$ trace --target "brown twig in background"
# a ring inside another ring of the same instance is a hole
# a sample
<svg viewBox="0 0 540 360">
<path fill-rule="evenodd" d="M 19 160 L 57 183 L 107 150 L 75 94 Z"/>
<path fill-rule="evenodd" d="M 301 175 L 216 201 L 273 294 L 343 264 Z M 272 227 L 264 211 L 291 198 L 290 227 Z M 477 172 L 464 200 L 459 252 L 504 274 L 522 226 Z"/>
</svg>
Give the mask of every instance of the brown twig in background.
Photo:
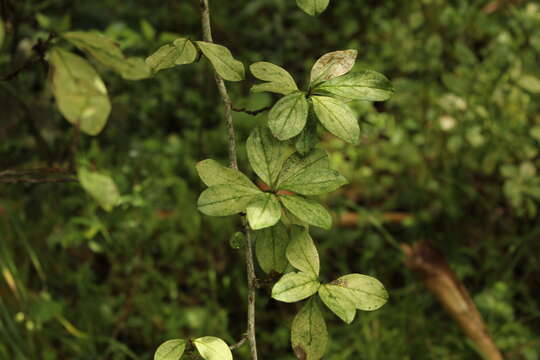
<svg viewBox="0 0 540 360">
<path fill-rule="evenodd" d="M 34 184 L 45 183 L 55 183 L 78 182 L 78 179 L 74 176 L 75 172 L 70 169 L 53 168 L 41 168 L 31 169 L 15 170 L 11 169 L 0 171 L 0 183 L 11 184 L 30 183 Z"/>
<path fill-rule="evenodd" d="M 492 339 L 481 315 L 464 285 L 457 277 L 446 261 L 442 253 L 437 250 L 430 242 L 422 241 L 410 246 L 403 243 L 401 247 L 406 257 L 405 262 L 406 266 L 413 270 L 419 276 L 426 287 L 439 301 L 450 314 L 469 338 L 474 342 L 480 352 L 489 360 L 503 360 L 502 356 Z"/>
<path fill-rule="evenodd" d="M 491 14 L 500 10 L 507 6 L 514 5 L 518 5 L 523 2 L 521 1 L 523 0 L 496 0 L 487 4 L 483 9 L 483 11 L 487 14 Z"/>
<path fill-rule="evenodd" d="M 268 106 L 258 110 L 248 110 L 245 108 L 240 108 L 232 107 L 232 110 L 236 112 L 242 112 L 253 116 L 257 116 L 259 114 L 269 110 L 273 107 L 272 106 Z"/>
</svg>

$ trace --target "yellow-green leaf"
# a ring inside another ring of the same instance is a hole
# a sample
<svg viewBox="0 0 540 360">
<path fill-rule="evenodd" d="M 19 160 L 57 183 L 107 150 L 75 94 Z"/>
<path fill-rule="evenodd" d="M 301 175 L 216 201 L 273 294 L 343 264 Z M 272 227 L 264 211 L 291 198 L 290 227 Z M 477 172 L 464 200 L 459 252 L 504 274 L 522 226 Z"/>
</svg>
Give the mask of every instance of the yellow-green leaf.
<svg viewBox="0 0 540 360">
<path fill-rule="evenodd" d="M 273 226 L 281 219 L 281 205 L 274 194 L 265 193 L 260 195 L 247 206 L 247 217 L 250 227 L 254 230 L 258 230 Z"/>
<path fill-rule="evenodd" d="M 353 299 L 353 294 L 347 289 L 336 285 L 328 284 L 322 284 L 318 290 L 319 295 L 324 304 L 341 319 L 349 325 L 354 320 L 356 313 L 356 308 Z"/>
<path fill-rule="evenodd" d="M 228 184 L 234 184 L 249 187 L 254 189 L 258 189 L 255 184 L 252 183 L 246 175 L 239 171 L 222 165 L 216 161 L 211 159 L 207 159 L 197 163 L 196 168 L 201 180 L 208 186 Z"/>
<path fill-rule="evenodd" d="M 312 16 L 318 15 L 324 11 L 325 11 L 329 4 L 329 0 L 296 0 L 297 4 L 303 11 Z"/>
<path fill-rule="evenodd" d="M 231 351 L 228 345 L 224 341 L 219 338 L 210 336 L 206 336 L 193 340 L 193 343 L 197 349 L 200 355 L 206 360 L 231 360 L 233 359 Z"/>
<path fill-rule="evenodd" d="M 248 158 L 251 166 L 257 175 L 269 186 L 273 187 L 275 182 L 284 163 L 290 153 L 284 143 L 279 141 L 273 137 L 270 131 L 267 127 L 257 127 L 250 135 L 246 143 Z"/>
<path fill-rule="evenodd" d="M 286 253 L 287 258 L 290 264 L 300 271 L 311 274 L 316 277 L 319 277 L 320 264 L 318 252 L 314 242 L 307 229 L 299 226 L 293 226 L 291 233 L 291 240 L 287 248 Z"/>
<path fill-rule="evenodd" d="M 305 94 L 301 92 L 297 92 L 288 95 L 280 99 L 272 108 L 268 116 L 268 125 L 271 130 L 273 135 L 280 140 L 287 140 L 299 134 L 304 128 L 306 124 L 309 109 Z"/>
<path fill-rule="evenodd" d="M 111 39 L 98 32 L 92 31 L 87 32 L 83 31 L 73 31 L 62 34 L 61 36 L 76 46 L 76 47 L 92 56 L 101 63 L 115 71 L 127 80 L 138 80 L 150 77 L 150 69 L 141 58 L 126 58 L 122 51 L 115 42 Z"/>
<path fill-rule="evenodd" d="M 272 288 L 272 298 L 273 298 L 279 301 L 290 303 L 299 301 L 307 298 L 314 294 L 318 291 L 320 284 L 316 277 L 311 274 L 300 272 L 292 272 L 284 275 Z"/>
<path fill-rule="evenodd" d="M 331 229 L 332 218 L 326 209 L 319 203 L 313 200 L 294 195 L 284 195 L 279 197 L 283 204 L 290 212 L 301 220 L 309 224 L 320 227 L 324 229 Z"/>
<path fill-rule="evenodd" d="M 183 356 L 186 345 L 186 341 L 181 339 L 172 339 L 174 340 L 169 340 L 160 345 L 156 351 L 154 356 L 154 360 L 178 360 Z"/>
<path fill-rule="evenodd" d="M 230 81 L 242 81 L 245 77 L 245 72 L 244 65 L 233 57 L 231 53 L 226 47 L 212 43 L 200 41 L 196 42 L 202 52 L 212 64 L 217 73 L 224 79 Z"/>
<path fill-rule="evenodd" d="M 355 63 L 357 55 L 357 50 L 344 50 L 342 51 L 336 51 L 328 53 L 319 58 L 314 65 L 311 71 L 310 85 L 314 86 L 320 83 L 345 74 L 349 72 L 353 67 Z"/>
<path fill-rule="evenodd" d="M 175 40 L 172 44 L 167 44 L 161 47 L 154 53 L 145 60 L 149 67 L 152 69 L 153 73 L 179 65 L 189 64 L 194 62 L 197 57 L 197 49 L 190 40 L 184 38 L 180 38 Z"/>
<path fill-rule="evenodd" d="M 286 256 L 286 249 L 290 239 L 286 228 L 282 222 L 278 222 L 275 226 L 254 232 L 255 240 L 255 248 L 256 254 L 260 267 L 267 273 L 274 271 L 281 273 L 284 271 L 288 264 Z"/>
<path fill-rule="evenodd" d="M 268 82 L 266 83 L 260 84 L 253 86 L 251 90 L 254 92 L 262 92 L 264 91 L 277 93 L 285 95 L 289 94 L 298 90 L 296 83 L 292 76 L 284 69 L 278 66 L 268 62 L 258 62 L 250 65 L 250 70 L 255 77 L 261 80 Z"/>
<path fill-rule="evenodd" d="M 330 97 L 320 96 L 313 96 L 312 99 L 314 110 L 319 120 L 328 131 L 340 138 L 352 144 L 357 144 L 359 140 L 360 130 L 357 118 L 350 108 L 346 104 L 339 100 Z"/>
<path fill-rule="evenodd" d="M 117 204 L 120 198 L 120 195 L 115 183 L 109 176 L 96 172 L 91 172 L 84 168 L 80 168 L 78 171 L 78 178 L 81 185 L 85 190 L 89 194 L 97 201 L 104 210 L 109 211 Z"/>
<path fill-rule="evenodd" d="M 298 359 L 309 360 L 319 360 L 325 355 L 327 347 L 328 339 L 327 327 L 316 298 L 310 298 L 295 317 L 292 323 L 291 330 L 291 340 L 293 351 Z"/>
<path fill-rule="evenodd" d="M 354 72 L 335 78 L 323 83 L 314 90 L 317 91 L 322 91 L 331 95 L 337 96 L 341 98 L 354 100 L 375 101 L 384 101 L 389 99 L 394 93 L 394 89 L 390 81 L 383 75 L 374 71 L 364 71 L 362 72 Z"/>
<path fill-rule="evenodd" d="M 51 68 L 51 73 L 52 89 L 59 109 L 63 116 L 72 124 L 79 126 L 80 130 L 90 135 L 96 135 L 101 132 L 105 125 L 109 116 L 111 110 L 111 106 L 105 85 L 100 77 L 91 65 L 84 59 L 74 54 L 56 47 L 50 50 L 48 58 Z"/>
<path fill-rule="evenodd" d="M 197 205 L 200 211 L 207 215 L 214 216 L 226 216 L 240 213 L 246 209 L 250 202 L 254 200 L 256 196 L 262 193 L 260 190 L 245 186 L 226 184 L 216 185 L 210 187 L 201 193 Z"/>
<path fill-rule="evenodd" d="M 366 275 L 358 274 L 348 274 L 337 279 L 333 284 L 350 290 L 353 295 L 353 300 L 357 309 L 367 311 L 371 311 L 376 310 L 383 306 L 388 300 L 388 293 L 381 282 L 375 278 Z"/>
</svg>

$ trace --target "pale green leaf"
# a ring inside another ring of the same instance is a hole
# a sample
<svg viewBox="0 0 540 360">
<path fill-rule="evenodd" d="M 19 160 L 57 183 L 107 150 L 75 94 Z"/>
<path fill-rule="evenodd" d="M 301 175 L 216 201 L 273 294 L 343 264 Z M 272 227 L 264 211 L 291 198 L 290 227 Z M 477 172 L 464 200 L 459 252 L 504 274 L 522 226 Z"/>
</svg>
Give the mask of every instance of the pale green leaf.
<svg viewBox="0 0 540 360">
<path fill-rule="evenodd" d="M 310 298 L 295 317 L 292 323 L 291 332 L 291 340 L 293 351 L 298 359 L 311 360 L 320 360 L 326 353 L 328 338 L 326 323 L 317 302 L 316 298 Z"/>
<path fill-rule="evenodd" d="M 207 42 L 197 41 L 197 44 L 203 53 L 209 60 L 218 74 L 224 79 L 230 81 L 242 81 L 245 77 L 245 72 L 244 65 L 239 61 L 233 58 L 232 54 L 226 47 L 212 43 Z"/>
<path fill-rule="evenodd" d="M 250 202 L 254 200 L 256 196 L 261 194 L 261 191 L 250 187 L 238 185 L 224 184 L 220 185 L 215 185 L 210 187 L 201 193 L 197 205 L 200 211 L 207 215 L 214 216 L 226 216 L 240 213 L 246 209 Z"/>
<path fill-rule="evenodd" d="M 94 31 L 89 32 L 81 31 L 73 31 L 62 34 L 63 37 L 81 50 L 89 54 L 104 65 L 114 70 L 128 80 L 138 80 L 146 78 L 150 76 L 150 69 L 141 58 L 126 58 L 115 42 L 102 34 Z"/>
<path fill-rule="evenodd" d="M 154 360 L 178 360 L 183 356 L 186 345 L 186 341 L 181 339 L 174 339 L 165 342 L 159 346 L 154 355 Z"/>
<path fill-rule="evenodd" d="M 290 74 L 284 69 L 278 66 L 268 62 L 258 62 L 251 65 L 250 69 L 253 75 L 260 80 L 267 81 L 268 83 L 259 84 L 252 87 L 252 92 L 261 92 L 265 91 L 269 92 L 273 92 L 286 95 L 298 90 L 296 83 Z"/>
<path fill-rule="evenodd" d="M 388 300 L 388 294 L 382 283 L 378 280 L 370 276 L 359 274 L 349 274 L 339 278 L 331 284 L 343 287 L 350 290 L 354 295 L 353 300 L 357 309 L 367 311 L 371 311 L 376 310 L 383 306 Z"/>
<path fill-rule="evenodd" d="M 325 169 L 329 168 L 329 160 L 327 152 L 321 149 L 314 149 L 308 154 L 304 156 L 297 153 L 292 154 L 285 162 L 279 174 L 277 185 L 278 188 L 283 183 L 296 176 L 297 176 L 303 172 L 314 169 Z"/>
<path fill-rule="evenodd" d="M 322 91 L 345 99 L 371 101 L 384 101 L 389 99 L 394 93 L 394 89 L 391 82 L 383 75 L 374 71 L 363 71 L 350 73 L 333 79 L 323 83 L 317 87 L 315 91 Z"/>
<path fill-rule="evenodd" d="M 208 186 L 228 184 L 233 184 L 258 189 L 248 178 L 248 177 L 239 171 L 222 165 L 216 161 L 211 159 L 207 159 L 197 163 L 196 168 L 201 180 Z"/>
<path fill-rule="evenodd" d="M 143 58 L 135 57 L 130 57 L 125 60 L 123 68 L 121 70 L 120 74 L 124 79 L 129 80 L 140 80 L 145 79 L 151 76 L 151 69 L 145 62 Z"/>
<path fill-rule="evenodd" d="M 280 99 L 272 108 L 268 116 L 268 125 L 271 130 L 273 135 L 280 140 L 287 140 L 299 134 L 305 127 L 307 119 L 309 107 L 304 93 L 300 92 L 295 92 Z"/>
<path fill-rule="evenodd" d="M 297 4 L 303 11 L 312 16 L 318 15 L 324 11 L 325 11 L 329 4 L 329 0 L 296 0 Z"/>
<path fill-rule="evenodd" d="M 347 289 L 336 285 L 328 284 L 322 284 L 318 290 L 319 295 L 324 304 L 341 319 L 348 324 L 349 324 L 353 321 L 356 314 L 356 308 L 353 299 L 353 294 Z"/>
<path fill-rule="evenodd" d="M 231 351 L 229 347 L 224 341 L 219 338 L 210 336 L 198 338 L 192 341 L 199 353 L 205 360 L 232 360 L 233 358 Z"/>
<path fill-rule="evenodd" d="M 254 232 L 255 240 L 255 248 L 256 254 L 260 267 L 267 273 L 274 271 L 282 274 L 288 264 L 286 256 L 286 249 L 290 239 L 286 228 L 282 222 L 278 222 L 275 226 Z"/>
<path fill-rule="evenodd" d="M 319 277 L 320 265 L 319 256 L 314 242 L 306 228 L 293 225 L 291 233 L 291 240 L 287 248 L 286 253 L 287 258 L 290 264 L 300 271 L 311 274 L 316 277 Z"/>
<path fill-rule="evenodd" d="M 197 57 L 197 49 L 190 40 L 184 38 L 180 38 L 175 40 L 172 44 L 167 44 L 161 47 L 146 59 L 146 63 L 151 67 L 153 72 L 155 73 L 161 70 L 171 68 L 177 65 L 189 64 L 194 62 Z"/>
<path fill-rule="evenodd" d="M 255 172 L 265 183 L 272 188 L 284 163 L 289 154 L 289 152 L 286 145 L 273 137 L 270 131 L 267 127 L 257 127 L 250 135 L 246 143 L 248 158 L 251 166 Z"/>
<path fill-rule="evenodd" d="M 279 197 L 283 204 L 290 212 L 301 220 L 309 224 L 320 227 L 324 229 L 330 229 L 332 221 L 331 217 L 327 210 L 319 203 L 313 200 L 293 195 L 284 195 Z"/>
<path fill-rule="evenodd" d="M 97 135 L 105 126 L 111 110 L 111 106 L 105 85 L 100 77 L 91 65 L 84 59 L 76 55 L 56 47 L 48 52 L 48 58 L 51 68 L 51 73 L 52 89 L 59 109 L 63 116 L 71 123 L 79 127 L 80 130 L 90 135 Z"/>
<path fill-rule="evenodd" d="M 318 96 L 313 96 L 312 99 L 314 110 L 320 121 L 327 130 L 338 137 L 352 144 L 357 144 L 359 140 L 360 129 L 357 118 L 350 108 L 346 104 L 339 100 L 330 97 Z"/>
<path fill-rule="evenodd" d="M 104 210 L 109 211 L 117 204 L 120 198 L 120 195 L 115 183 L 109 176 L 95 172 L 91 172 L 84 168 L 80 168 L 78 171 L 78 178 L 82 187 L 97 201 Z"/>
<path fill-rule="evenodd" d="M 274 194 L 265 193 L 260 195 L 247 206 L 247 218 L 251 229 L 258 230 L 273 226 L 280 220 L 281 214 L 281 206 L 278 200 Z"/>
<path fill-rule="evenodd" d="M 320 284 L 316 277 L 310 274 L 299 272 L 292 272 L 284 275 L 272 288 L 272 298 L 273 298 L 279 301 L 290 303 L 299 301 L 307 298 L 314 294 L 318 291 Z"/>
<path fill-rule="evenodd" d="M 314 86 L 320 83 L 348 73 L 353 67 L 355 63 L 357 55 L 357 50 L 344 50 L 342 51 L 338 51 L 327 53 L 317 60 L 311 71 L 310 86 Z"/>
<path fill-rule="evenodd" d="M 288 179 L 279 186 L 279 189 L 287 190 L 304 195 L 317 195 L 331 192 L 348 183 L 347 179 L 336 171 L 331 169 L 311 169 L 301 173 L 294 177 Z"/>
</svg>

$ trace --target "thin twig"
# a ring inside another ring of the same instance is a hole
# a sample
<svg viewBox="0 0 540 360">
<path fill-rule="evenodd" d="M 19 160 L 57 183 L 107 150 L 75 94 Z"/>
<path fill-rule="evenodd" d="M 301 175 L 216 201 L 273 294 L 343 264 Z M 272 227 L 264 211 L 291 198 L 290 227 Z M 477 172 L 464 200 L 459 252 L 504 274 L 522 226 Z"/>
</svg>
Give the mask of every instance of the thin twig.
<svg viewBox="0 0 540 360">
<path fill-rule="evenodd" d="M 236 112 L 241 112 L 245 113 L 249 115 L 256 116 L 261 113 L 265 112 L 271 109 L 272 107 L 273 106 L 269 106 L 256 110 L 248 110 L 245 108 L 240 108 L 232 107 L 232 110 Z"/>
<path fill-rule="evenodd" d="M 239 348 L 244 345 L 244 344 L 247 340 L 247 333 L 244 333 L 242 337 L 238 342 L 234 344 L 229 347 L 231 350 L 235 350 L 235 349 Z"/>
<path fill-rule="evenodd" d="M 9 81 L 18 76 L 18 74 L 29 68 L 30 68 L 39 63 L 44 59 L 47 50 L 50 46 L 54 38 L 56 38 L 56 34 L 53 32 L 51 32 L 46 40 L 38 39 L 38 42 L 34 45 L 32 49 L 37 53 L 37 56 L 29 59 L 22 65 L 10 73 L 1 78 L 0 80 Z"/>
<path fill-rule="evenodd" d="M 248 285 L 248 300 L 247 323 L 247 338 L 250 344 L 251 360 L 258 360 L 256 343 L 255 322 L 255 294 L 256 286 L 255 281 L 256 277 L 255 273 L 253 255 L 251 234 L 246 220 L 243 216 L 242 220 L 246 237 L 245 253 Z M 232 114 L 232 103 L 229 96 L 223 79 L 215 71 L 215 80 L 225 109 L 224 113 L 228 131 L 229 155 L 230 162 L 233 169 L 238 169 L 236 149 L 236 138 Z M 203 41 L 212 43 L 213 41 L 211 28 L 210 15 L 208 0 L 200 0 L 200 6 L 202 22 Z"/>
<path fill-rule="evenodd" d="M 74 177 L 52 178 L 41 178 L 19 177 L 4 177 L 0 179 L 0 183 L 12 184 L 27 183 L 37 184 L 44 183 L 59 183 L 74 182 L 78 182 L 78 179 Z"/>
</svg>

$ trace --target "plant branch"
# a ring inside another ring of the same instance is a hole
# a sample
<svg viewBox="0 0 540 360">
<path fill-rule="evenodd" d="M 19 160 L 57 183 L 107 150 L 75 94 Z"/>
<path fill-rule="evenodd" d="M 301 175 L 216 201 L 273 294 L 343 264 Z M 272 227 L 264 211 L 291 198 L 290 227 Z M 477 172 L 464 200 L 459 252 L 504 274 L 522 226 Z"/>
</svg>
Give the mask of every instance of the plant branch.
<svg viewBox="0 0 540 360">
<path fill-rule="evenodd" d="M 246 237 L 245 253 L 248 285 L 247 333 L 247 338 L 250 344 L 251 360 L 258 360 L 256 343 L 255 322 L 255 302 L 256 278 L 254 265 L 251 234 L 246 219 L 242 217 L 243 224 Z M 224 81 L 214 70 L 216 84 L 224 106 L 224 114 L 228 132 L 229 156 L 231 168 L 238 170 L 238 166 L 236 150 L 236 138 L 232 114 L 232 103 L 227 91 Z M 201 13 L 202 23 L 203 41 L 213 43 L 208 0 L 199 0 Z"/>
<path fill-rule="evenodd" d="M 232 110 L 236 112 L 241 112 L 245 113 L 249 115 L 256 116 L 259 114 L 269 110 L 273 107 L 272 106 L 268 106 L 257 110 L 248 110 L 245 108 L 240 108 L 232 107 Z"/>
<path fill-rule="evenodd" d="M 50 46 L 57 35 L 53 32 L 51 32 L 46 40 L 38 39 L 38 42 L 34 45 L 32 49 L 37 53 L 37 57 L 32 57 L 19 67 L 12 72 L 6 75 L 0 79 L 4 81 L 9 81 L 18 76 L 18 74 L 29 68 L 30 68 L 39 63 L 44 59 L 46 52 Z"/>
<path fill-rule="evenodd" d="M 247 333 L 244 333 L 242 337 L 238 342 L 234 344 L 229 347 L 231 350 L 235 350 L 235 349 L 239 348 L 244 345 L 244 344 L 247 340 Z"/>
</svg>

